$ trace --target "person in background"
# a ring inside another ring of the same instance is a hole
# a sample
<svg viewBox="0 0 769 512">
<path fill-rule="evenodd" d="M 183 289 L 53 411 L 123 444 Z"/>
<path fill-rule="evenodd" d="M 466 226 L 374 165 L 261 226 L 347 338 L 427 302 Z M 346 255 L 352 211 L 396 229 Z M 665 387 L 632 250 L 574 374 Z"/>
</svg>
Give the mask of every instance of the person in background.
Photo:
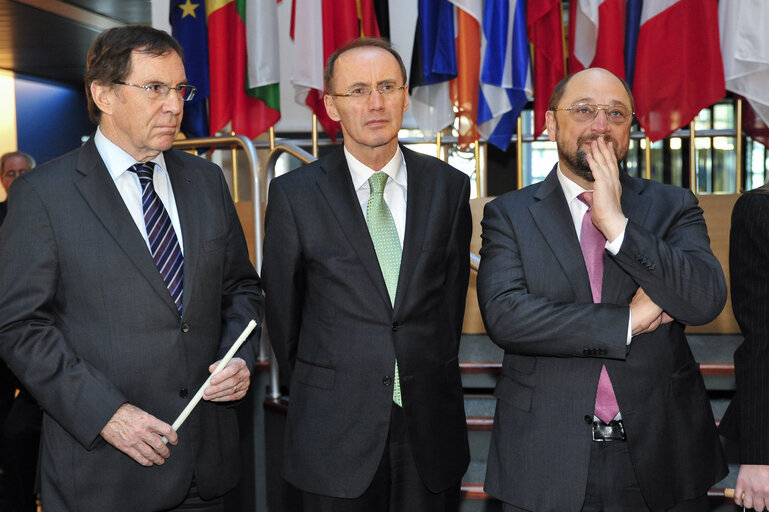
<svg viewBox="0 0 769 512">
<path fill-rule="evenodd" d="M 30 155 L 20 151 L 4 153 L 0 158 L 0 181 L 7 195 L 10 189 L 10 185 L 17 177 L 35 167 L 35 159 Z M 7 214 L 7 200 L 0 202 L 0 225 L 1 227 Z"/>
</svg>

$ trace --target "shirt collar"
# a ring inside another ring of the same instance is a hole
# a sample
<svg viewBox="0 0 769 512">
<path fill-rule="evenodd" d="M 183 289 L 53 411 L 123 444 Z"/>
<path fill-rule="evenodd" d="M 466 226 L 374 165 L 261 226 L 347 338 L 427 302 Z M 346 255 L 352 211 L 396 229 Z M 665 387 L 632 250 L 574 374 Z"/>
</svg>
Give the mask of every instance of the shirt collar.
<svg viewBox="0 0 769 512">
<path fill-rule="evenodd" d="M 359 161 L 344 146 L 344 152 L 351 175 L 355 191 L 360 189 L 376 171 L 375 171 Z M 384 172 L 397 184 L 403 188 L 407 188 L 407 184 L 405 164 L 400 147 L 398 145 L 396 151 L 392 159 L 378 172 Z"/>
<path fill-rule="evenodd" d="M 133 165 L 138 162 L 124 150 L 116 144 L 110 140 L 101 132 L 100 127 L 97 127 L 96 133 L 94 137 L 94 142 L 99 153 L 103 160 L 112 179 L 116 180 Z M 160 152 L 151 162 L 155 163 L 161 170 L 165 170 L 165 164 L 163 152 Z"/>
<path fill-rule="evenodd" d="M 568 205 L 569 204 L 576 199 L 582 193 L 586 191 L 586 190 L 564 175 L 558 163 L 557 170 L 557 177 L 560 183 Z"/>
</svg>

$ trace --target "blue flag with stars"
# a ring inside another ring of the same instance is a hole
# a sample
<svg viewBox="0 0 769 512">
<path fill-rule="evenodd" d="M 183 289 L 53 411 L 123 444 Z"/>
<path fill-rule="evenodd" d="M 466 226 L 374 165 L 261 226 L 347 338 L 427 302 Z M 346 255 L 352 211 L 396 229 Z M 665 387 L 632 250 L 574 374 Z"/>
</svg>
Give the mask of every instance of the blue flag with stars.
<svg viewBox="0 0 769 512">
<path fill-rule="evenodd" d="M 182 45 L 185 55 L 185 71 L 189 83 L 197 87 L 197 91 L 192 101 L 184 103 L 184 114 L 181 128 L 184 133 L 191 137 L 209 137 L 209 126 L 206 100 L 209 96 L 209 82 L 208 41 L 204 0 L 171 0 L 169 15 L 173 37 Z"/>
</svg>

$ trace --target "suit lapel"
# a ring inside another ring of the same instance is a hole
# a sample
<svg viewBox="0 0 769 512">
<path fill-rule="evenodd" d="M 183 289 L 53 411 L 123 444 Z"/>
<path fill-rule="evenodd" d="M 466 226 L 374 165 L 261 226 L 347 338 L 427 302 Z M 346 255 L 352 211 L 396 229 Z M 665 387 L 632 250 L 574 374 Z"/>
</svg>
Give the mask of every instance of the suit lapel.
<svg viewBox="0 0 769 512">
<path fill-rule="evenodd" d="M 81 149 L 78 159 L 77 170 L 82 176 L 75 181 L 75 185 L 98 219 L 136 267 L 139 272 L 170 308 L 176 311 L 176 307 L 141 234 L 137 228 L 97 150 L 92 137 Z"/>
<path fill-rule="evenodd" d="M 200 213 L 194 206 L 198 203 L 194 200 L 199 184 L 194 181 L 192 174 L 185 170 L 183 165 L 175 152 L 167 151 L 164 156 L 172 187 L 182 233 L 184 247 L 183 252 L 184 257 L 183 270 L 184 277 L 183 282 L 183 312 L 187 311 L 188 301 L 193 295 L 193 289 L 197 280 L 194 277 L 196 273 L 199 260 L 199 251 L 201 238 Z"/>
<path fill-rule="evenodd" d="M 423 240 L 425 240 L 426 229 L 429 222 L 433 195 L 433 190 L 426 176 L 428 169 L 420 168 L 414 161 L 413 152 L 401 146 L 406 164 L 407 172 L 407 198 L 406 221 L 402 256 L 395 305 L 396 309 L 404 299 L 408 286 L 412 281 L 413 273 L 421 253 Z"/>
<path fill-rule="evenodd" d="M 325 197 L 332 212 L 344 233 L 348 242 L 356 253 L 382 299 L 388 306 L 392 307 L 390 299 L 376 254 L 352 181 L 343 150 L 341 147 L 327 156 L 321 167 L 326 173 L 318 179 L 318 186 Z"/>
<path fill-rule="evenodd" d="M 620 170 L 620 180 L 622 187 L 621 206 L 626 217 L 641 225 L 645 222 L 648 212 L 649 204 L 641 199 L 641 195 L 644 185 L 643 181 L 629 176 L 625 171 Z M 617 265 L 612 257 L 607 254 L 604 258 L 604 273 L 602 285 L 602 301 L 609 303 L 623 303 L 628 284 L 633 284 L 630 276 Z"/>
<path fill-rule="evenodd" d="M 535 222 L 562 268 L 579 302 L 592 302 L 592 295 L 589 278 L 579 242 L 568 206 L 554 168 L 540 186 L 534 196 L 535 202 L 528 208 Z"/>
</svg>

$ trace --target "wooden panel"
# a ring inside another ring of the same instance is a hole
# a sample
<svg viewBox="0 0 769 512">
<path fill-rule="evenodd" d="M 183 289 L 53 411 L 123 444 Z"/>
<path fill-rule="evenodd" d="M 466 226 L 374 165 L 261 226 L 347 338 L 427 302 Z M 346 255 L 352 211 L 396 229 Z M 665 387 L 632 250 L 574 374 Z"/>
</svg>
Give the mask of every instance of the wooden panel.
<svg viewBox="0 0 769 512">
<path fill-rule="evenodd" d="M 728 286 L 729 280 L 728 255 L 729 251 L 729 235 L 732 209 L 739 194 L 699 195 L 700 204 L 703 209 L 705 220 L 707 224 L 713 252 L 720 262 L 724 271 Z M 486 332 L 482 322 L 477 298 L 476 279 L 476 272 L 471 271 L 466 304 L 463 332 L 469 334 L 482 334 Z M 728 298 L 725 308 L 715 320 L 705 325 L 688 327 L 686 332 L 697 333 L 729 334 L 740 333 L 739 328 L 734 317 L 730 298 Z M 473 218 L 473 234 L 471 242 L 471 251 L 478 255 L 481 244 L 481 221 L 485 204 L 493 198 L 471 199 L 471 210 Z"/>
<path fill-rule="evenodd" d="M 476 281 L 477 273 L 471 269 L 467 296 L 463 328 L 462 332 L 468 334 L 485 334 L 485 328 L 482 321 L 477 296 Z M 470 199 L 471 212 L 473 223 L 473 230 L 470 247 L 470 251 L 477 255 L 479 254 L 481 245 L 481 222 L 483 215 L 483 209 L 486 203 L 493 199 L 493 197 Z"/>
<path fill-rule="evenodd" d="M 729 239 L 731 223 L 731 215 L 734 204 L 740 194 L 718 194 L 716 195 L 702 195 L 698 196 L 708 228 L 712 250 L 722 265 L 728 287 L 730 282 L 729 265 Z M 696 333 L 728 334 L 740 333 L 740 331 L 733 314 L 730 293 L 725 308 L 715 320 L 702 326 L 691 326 L 687 328 L 687 332 Z"/>
<path fill-rule="evenodd" d="M 254 225 L 253 202 L 249 201 L 241 201 L 235 204 L 236 210 L 240 220 L 245 236 L 247 242 L 250 259 L 253 265 L 255 261 L 254 234 Z"/>
</svg>

